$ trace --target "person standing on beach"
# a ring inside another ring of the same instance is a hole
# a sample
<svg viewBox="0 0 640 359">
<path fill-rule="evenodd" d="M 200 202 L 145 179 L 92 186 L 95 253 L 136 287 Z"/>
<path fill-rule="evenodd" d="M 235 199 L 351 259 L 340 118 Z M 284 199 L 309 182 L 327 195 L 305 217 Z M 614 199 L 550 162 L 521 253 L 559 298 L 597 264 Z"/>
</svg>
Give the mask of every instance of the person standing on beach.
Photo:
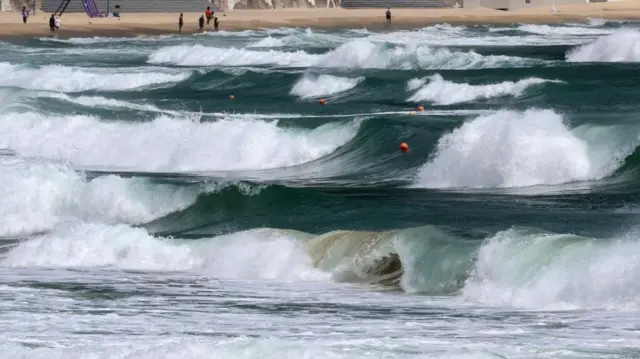
<svg viewBox="0 0 640 359">
<path fill-rule="evenodd" d="M 391 22 L 391 14 L 390 7 L 387 7 L 386 14 L 386 20 L 387 26 L 389 26 Z"/>
<path fill-rule="evenodd" d="M 55 21 L 54 14 L 51 14 L 51 16 L 49 20 L 49 24 L 51 33 L 54 33 L 55 31 Z"/>
<path fill-rule="evenodd" d="M 202 33 L 203 30 L 205 19 L 204 20 L 204 15 L 201 15 L 200 19 L 199 17 L 199 29 Z"/>
<path fill-rule="evenodd" d="M 24 5 L 22 8 L 22 13 L 23 23 L 26 24 L 29 16 L 29 9 L 28 11 Z"/>
<path fill-rule="evenodd" d="M 219 21 L 217 17 L 214 17 L 214 27 L 215 31 L 218 31 L 219 23 Z"/>
<path fill-rule="evenodd" d="M 184 24 L 183 17 L 183 13 L 180 13 L 178 25 L 179 29 L 179 33 L 181 33 L 182 28 Z"/>
</svg>

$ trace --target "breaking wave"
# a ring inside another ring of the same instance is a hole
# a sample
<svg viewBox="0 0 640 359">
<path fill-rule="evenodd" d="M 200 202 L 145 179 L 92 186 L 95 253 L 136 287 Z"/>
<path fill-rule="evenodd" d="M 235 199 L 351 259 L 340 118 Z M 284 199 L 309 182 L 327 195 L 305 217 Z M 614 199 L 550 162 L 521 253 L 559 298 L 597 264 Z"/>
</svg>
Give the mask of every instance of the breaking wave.
<svg viewBox="0 0 640 359">
<path fill-rule="evenodd" d="M 343 92 L 355 88 L 365 77 L 350 78 L 329 75 L 321 75 L 317 76 L 309 75 L 304 75 L 293 87 L 290 93 L 303 99 L 316 98 L 323 96 L 328 96 Z"/>
<path fill-rule="evenodd" d="M 550 110 L 532 110 L 522 112 L 504 111 L 478 117 L 467 122 L 440 138 L 431 158 L 417 174 L 416 187 L 445 188 L 468 187 L 475 188 L 518 187 L 538 185 L 553 185 L 578 181 L 596 180 L 609 176 L 622 167 L 627 156 L 633 154 L 640 141 L 637 130 L 629 132 L 623 126 L 587 125 L 569 128 L 562 116 Z"/>
<path fill-rule="evenodd" d="M 263 65 L 293 67 L 396 69 L 459 69 L 482 68 L 509 66 L 511 67 L 539 63 L 538 60 L 498 55 L 484 56 L 472 51 L 465 52 L 412 44 L 408 45 L 394 45 L 386 43 L 376 43 L 367 40 L 359 39 L 347 42 L 323 54 L 314 54 L 303 51 L 288 52 L 275 50 L 260 51 L 232 48 L 226 49 L 196 45 L 184 45 L 163 47 L 150 55 L 148 61 L 152 64 L 170 64 L 182 66 L 256 66 Z"/>
<path fill-rule="evenodd" d="M 85 69 L 77 67 L 70 67 L 58 65 L 50 65 L 38 67 L 33 67 L 25 65 L 14 65 L 3 61 L 0 65 L 0 69 L 5 75 L 0 80 L 0 86 L 8 86 L 36 90 L 44 90 L 66 92 L 78 92 L 94 90 L 109 91 L 136 90 L 149 89 L 150 86 L 158 86 L 181 82 L 193 75 L 192 71 L 170 72 L 165 72 L 161 69 L 155 69 L 151 71 L 147 68 L 116 70 L 112 68 L 101 69 L 97 68 Z"/>
<path fill-rule="evenodd" d="M 465 83 L 457 83 L 446 81 L 439 73 L 428 77 L 409 80 L 406 90 L 411 91 L 418 90 L 407 100 L 414 102 L 429 101 L 439 105 L 448 105 L 505 96 L 512 96 L 517 97 L 523 94 L 528 88 L 548 82 L 557 83 L 562 81 L 534 78 L 529 78 L 515 82 L 508 81 L 500 83 L 483 85 L 472 85 Z"/>
<path fill-rule="evenodd" d="M 608 35 L 600 37 L 590 43 L 576 47 L 568 52 L 566 57 L 568 62 L 636 62 L 640 61 L 640 32 L 635 29 L 622 29 Z"/>
<path fill-rule="evenodd" d="M 23 155 L 69 161 L 75 165 L 117 169 L 133 169 L 141 171 L 162 171 L 177 172 L 243 170 L 256 170 L 297 165 L 325 156 L 355 136 L 360 122 L 356 120 L 346 124 L 338 123 L 329 123 L 311 130 L 279 127 L 277 121 L 267 122 L 253 119 L 249 116 L 243 120 L 224 119 L 213 122 L 200 122 L 198 118 L 177 118 L 161 115 L 152 121 L 140 122 L 105 122 L 90 116 L 50 116 L 34 112 L 0 115 L 0 148 L 9 148 Z"/>
<path fill-rule="evenodd" d="M 290 230 L 263 228 L 233 233 L 197 240 L 174 239 L 150 236 L 144 229 L 120 225 L 88 224 L 64 224 L 51 232 L 17 244 L 2 256 L 1 265 L 15 267 L 35 266 L 76 268 L 101 267 L 136 270 L 173 271 L 189 271 L 221 278 L 276 279 L 282 281 L 330 281 L 366 284 L 435 295 L 457 295 L 478 302 L 533 308 L 636 307 L 639 287 L 634 284 L 640 275 L 640 269 L 633 254 L 638 248 L 637 236 L 634 232 L 617 239 L 597 239 L 516 227 L 498 232 L 484 239 L 472 240 L 459 237 L 446 230 L 431 226 L 381 232 L 335 231 L 319 235 Z"/>
<path fill-rule="evenodd" d="M 68 220 L 97 221 L 108 223 L 142 224 L 176 211 L 184 209 L 193 204 L 201 191 L 199 186 L 184 186 L 156 183 L 144 178 L 134 178 L 126 179 L 112 174 L 91 179 L 65 165 L 36 161 L 36 162 L 4 157 L 0 159 L 0 178 L 2 182 L 0 189 L 0 195 L 3 199 L 3 205 L 0 209 L 0 223 L 4 223 L 0 231 L 0 237 L 13 237 L 51 230 L 60 223 Z"/>
</svg>

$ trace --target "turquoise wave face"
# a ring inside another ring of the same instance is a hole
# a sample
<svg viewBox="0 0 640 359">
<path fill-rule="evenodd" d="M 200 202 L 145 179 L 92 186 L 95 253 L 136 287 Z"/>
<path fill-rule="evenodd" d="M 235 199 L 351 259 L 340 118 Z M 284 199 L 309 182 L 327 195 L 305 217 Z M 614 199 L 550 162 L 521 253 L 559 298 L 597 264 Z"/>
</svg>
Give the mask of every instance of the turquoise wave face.
<svg viewBox="0 0 640 359">
<path fill-rule="evenodd" d="M 408 291 L 484 298 L 483 280 L 490 280 L 496 291 L 510 287 L 525 299 L 528 282 L 545 285 L 544 273 L 537 277 L 528 271 L 561 270 L 560 262 L 619 255 L 620 248 L 610 244 L 588 245 L 598 237 L 611 243 L 636 225 L 638 150 L 640 138 L 637 71 L 640 34 L 633 23 L 594 23 L 556 26 L 527 25 L 459 27 L 440 25 L 412 31 L 380 33 L 346 29 L 329 31 L 284 29 L 136 38 L 34 39 L 3 41 L 0 62 L 0 139 L 4 209 L 0 209 L 1 237 L 9 240 L 4 260 L 16 265 L 125 265 L 136 269 L 135 261 L 121 261 L 117 250 L 112 262 L 88 263 L 84 257 L 58 263 L 42 253 L 35 255 L 28 243 L 57 237 L 59 246 L 74 246 L 79 238 L 92 238 L 95 251 L 109 250 L 114 237 L 184 249 L 185 259 L 200 250 L 218 250 L 218 241 L 254 241 L 248 252 L 265 250 L 260 243 L 284 237 L 285 244 L 299 246 L 313 267 L 341 281 L 388 285 Z M 163 249 L 157 252 L 158 269 L 172 269 Z M 576 289 L 568 285 L 551 302 Z M 509 257 L 522 258 L 522 264 L 507 264 Z M 400 143 L 408 143 L 409 152 L 400 152 Z M 31 239 L 16 247 L 12 239 Z M 489 261 L 494 253 L 503 267 Z M 576 264 L 572 271 L 589 270 Z M 556 257 L 544 258 L 546 249 Z"/>
</svg>

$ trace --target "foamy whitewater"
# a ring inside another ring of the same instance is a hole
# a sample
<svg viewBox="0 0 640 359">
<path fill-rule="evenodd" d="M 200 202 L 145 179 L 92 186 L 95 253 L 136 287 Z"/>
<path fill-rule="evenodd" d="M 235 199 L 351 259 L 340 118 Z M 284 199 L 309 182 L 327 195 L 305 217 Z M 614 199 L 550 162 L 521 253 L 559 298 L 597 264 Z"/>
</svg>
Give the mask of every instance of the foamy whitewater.
<svg viewBox="0 0 640 359">
<path fill-rule="evenodd" d="M 640 314 L 639 210 L 640 83 L 634 77 L 640 58 L 640 25 L 594 19 L 585 24 L 472 26 L 437 25 L 420 29 L 377 32 L 366 29 L 321 30 L 292 28 L 132 38 L 55 38 L 11 39 L 0 44 L 0 200 L 0 356 L 8 358 L 569 358 L 636 358 L 640 352 Z"/>
</svg>

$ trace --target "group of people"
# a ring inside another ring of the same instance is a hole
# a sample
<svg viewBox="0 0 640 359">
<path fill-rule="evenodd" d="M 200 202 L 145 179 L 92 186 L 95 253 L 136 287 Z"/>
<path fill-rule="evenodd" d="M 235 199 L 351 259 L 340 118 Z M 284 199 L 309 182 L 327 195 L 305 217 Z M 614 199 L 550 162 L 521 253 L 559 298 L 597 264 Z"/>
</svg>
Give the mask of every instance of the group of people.
<svg viewBox="0 0 640 359">
<path fill-rule="evenodd" d="M 61 23 L 61 20 L 59 16 L 54 16 L 54 14 L 52 14 L 49 20 L 50 31 L 53 33 L 55 33 L 59 32 L 60 27 Z"/>
<path fill-rule="evenodd" d="M 211 7 L 207 7 L 204 15 L 201 15 L 198 21 L 199 29 L 201 32 L 204 30 L 205 20 L 206 17 L 206 25 L 210 25 L 212 19 L 214 23 L 214 28 L 217 32 L 219 27 L 219 22 L 218 17 L 214 17 L 214 12 Z M 183 13 L 180 13 L 178 24 L 179 33 L 181 33 L 184 25 L 184 18 Z"/>
<path fill-rule="evenodd" d="M 61 20 L 59 16 L 54 16 L 56 15 L 52 14 L 49 20 L 49 25 L 51 33 L 58 33 L 61 25 Z M 23 20 L 23 23 L 26 24 L 30 13 L 30 10 L 23 6 L 21 12 Z"/>
</svg>

